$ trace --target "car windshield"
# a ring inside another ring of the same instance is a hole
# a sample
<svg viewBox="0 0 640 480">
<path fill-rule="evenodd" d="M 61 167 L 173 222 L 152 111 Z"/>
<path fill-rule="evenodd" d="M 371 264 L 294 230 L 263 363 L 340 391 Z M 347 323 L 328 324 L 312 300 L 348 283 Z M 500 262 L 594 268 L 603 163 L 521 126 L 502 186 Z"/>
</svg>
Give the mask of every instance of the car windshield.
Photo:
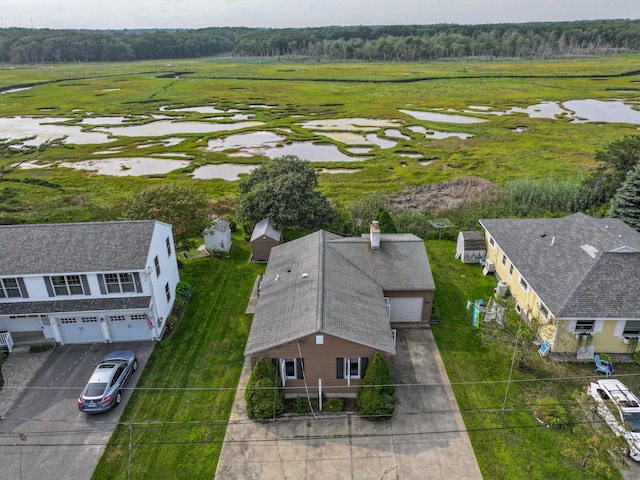
<svg viewBox="0 0 640 480">
<path fill-rule="evenodd" d="M 632 431 L 636 432 L 640 431 L 640 413 L 638 412 L 635 412 L 631 413 L 623 413 L 624 419 L 629 425 L 629 427 Z"/>
<path fill-rule="evenodd" d="M 107 383 L 89 383 L 86 388 L 85 395 L 87 397 L 97 397 L 102 395 L 106 389 Z"/>
</svg>

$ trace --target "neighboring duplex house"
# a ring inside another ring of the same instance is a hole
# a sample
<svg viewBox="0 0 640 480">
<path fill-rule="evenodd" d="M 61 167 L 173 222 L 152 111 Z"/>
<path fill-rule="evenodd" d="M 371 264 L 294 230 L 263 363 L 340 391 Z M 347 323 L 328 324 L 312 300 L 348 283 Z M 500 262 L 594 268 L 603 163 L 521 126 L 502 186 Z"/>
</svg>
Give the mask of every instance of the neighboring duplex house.
<svg viewBox="0 0 640 480">
<path fill-rule="evenodd" d="M 127 341 L 136 340 L 157 340 L 161 337 L 174 303 L 176 286 L 179 276 L 171 225 L 156 220 L 0 226 L 0 332 L 4 332 L 3 341 L 7 345 L 7 333 L 30 332 L 62 344 Z"/>
<path fill-rule="evenodd" d="M 280 372 L 287 396 L 291 397 L 308 392 L 318 393 L 321 381 L 323 393 L 327 396 L 355 396 L 371 357 L 378 351 L 388 358 L 395 353 L 395 332 L 390 323 L 415 323 L 428 322 L 431 314 L 433 294 L 435 287 L 424 243 L 420 238 L 409 234 L 381 234 L 377 225 L 373 225 L 369 236 L 346 238 L 322 230 L 273 248 L 259 292 L 259 297 L 245 352 L 254 366 L 261 356 L 272 360 Z"/>
<path fill-rule="evenodd" d="M 487 246 L 487 258 L 494 261 L 497 277 L 506 282 L 516 302 L 516 310 L 529 319 L 536 317 L 542 322 L 540 336 L 552 344 L 552 352 L 577 352 L 580 346 L 591 346 L 595 352 L 626 353 L 629 337 L 640 337 L 640 233 L 619 220 L 611 218 L 596 219 L 582 213 L 577 213 L 563 218 L 525 219 L 484 219 L 479 221 L 485 230 Z"/>
</svg>

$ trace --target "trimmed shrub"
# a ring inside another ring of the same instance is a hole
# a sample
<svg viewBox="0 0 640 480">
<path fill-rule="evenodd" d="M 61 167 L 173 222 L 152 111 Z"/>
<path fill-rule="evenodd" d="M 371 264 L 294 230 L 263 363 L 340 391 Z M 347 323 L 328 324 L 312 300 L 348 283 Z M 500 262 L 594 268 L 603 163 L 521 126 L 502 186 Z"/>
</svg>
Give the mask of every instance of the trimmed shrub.
<svg viewBox="0 0 640 480">
<path fill-rule="evenodd" d="M 535 413 L 538 418 L 551 428 L 562 428 L 568 426 L 570 420 L 569 415 L 565 407 L 557 400 L 553 398 L 544 398 L 539 401 L 539 403 L 535 409 Z"/>
<path fill-rule="evenodd" d="M 280 378 L 276 368 L 271 361 L 265 358 L 260 358 L 254 367 L 248 382 L 247 388 L 245 392 L 245 399 L 249 418 L 261 420 L 277 418 L 284 412 L 284 392 L 281 387 Z"/>
<path fill-rule="evenodd" d="M 390 418 L 395 409 L 395 402 L 393 396 L 395 389 L 393 385 L 388 365 L 384 357 L 377 351 L 372 358 L 369 364 L 356 400 L 360 413 L 364 416 L 371 417 L 372 420 L 386 420 Z"/>
<path fill-rule="evenodd" d="M 298 396 L 295 399 L 295 409 L 296 413 L 302 414 L 306 414 L 310 412 L 311 408 L 308 400 L 305 398 Z"/>
<path fill-rule="evenodd" d="M 331 398 L 326 401 L 325 405 L 326 409 L 330 412 L 337 412 L 342 411 L 344 407 L 344 403 L 342 399 L 338 398 Z"/>
</svg>

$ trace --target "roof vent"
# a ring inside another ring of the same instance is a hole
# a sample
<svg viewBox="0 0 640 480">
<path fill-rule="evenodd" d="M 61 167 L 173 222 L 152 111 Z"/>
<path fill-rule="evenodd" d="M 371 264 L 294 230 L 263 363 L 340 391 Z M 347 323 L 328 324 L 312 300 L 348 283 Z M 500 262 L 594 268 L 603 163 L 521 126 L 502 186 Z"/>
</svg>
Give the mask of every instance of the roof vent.
<svg viewBox="0 0 640 480">
<path fill-rule="evenodd" d="M 370 225 L 370 239 L 371 249 L 380 249 L 380 231 L 379 222 L 374 220 Z"/>
<path fill-rule="evenodd" d="M 302 278 L 307 278 L 309 276 L 308 273 L 306 273 L 306 272 L 302 274 Z"/>
</svg>

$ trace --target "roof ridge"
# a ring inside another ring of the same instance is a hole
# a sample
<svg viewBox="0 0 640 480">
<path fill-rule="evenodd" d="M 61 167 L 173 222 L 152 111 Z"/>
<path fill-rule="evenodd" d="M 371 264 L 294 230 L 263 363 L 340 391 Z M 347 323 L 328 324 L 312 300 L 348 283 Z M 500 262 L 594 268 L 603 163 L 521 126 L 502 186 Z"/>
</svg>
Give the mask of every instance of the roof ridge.
<svg viewBox="0 0 640 480">
<path fill-rule="evenodd" d="M 318 287 L 316 293 L 317 296 L 316 301 L 316 329 L 319 331 L 323 331 L 324 327 L 324 286 L 325 274 L 324 270 L 325 252 L 325 240 L 324 235 L 325 231 L 321 229 L 319 232 L 318 259 Z"/>
<path fill-rule="evenodd" d="M 562 316 L 561 315 L 565 307 L 573 301 L 574 296 L 576 293 L 588 279 L 591 273 L 603 260 L 603 256 L 605 252 L 600 252 L 596 260 L 585 273 L 580 280 L 575 286 L 567 295 L 563 303 L 558 310 L 558 316 Z"/>
</svg>

